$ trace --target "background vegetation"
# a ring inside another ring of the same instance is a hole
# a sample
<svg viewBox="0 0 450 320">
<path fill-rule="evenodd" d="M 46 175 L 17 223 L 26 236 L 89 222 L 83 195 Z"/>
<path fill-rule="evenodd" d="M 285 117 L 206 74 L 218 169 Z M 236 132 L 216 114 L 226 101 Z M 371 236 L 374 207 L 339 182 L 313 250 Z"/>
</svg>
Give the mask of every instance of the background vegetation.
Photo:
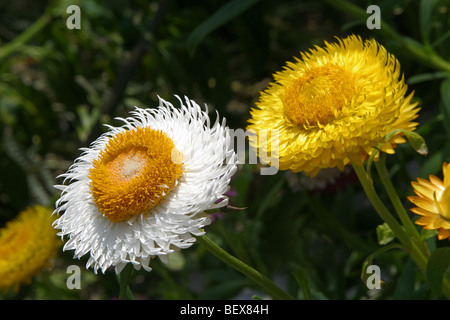
<svg viewBox="0 0 450 320">
<path fill-rule="evenodd" d="M 101 124 L 118 124 L 113 117 L 125 117 L 134 106 L 156 107 L 158 95 L 176 104 L 175 94 L 188 96 L 201 104 L 205 103 L 225 117 L 230 128 L 244 128 L 258 95 L 272 79 L 272 75 L 302 51 L 352 33 L 375 38 L 399 59 L 408 85 L 421 105 L 419 133 L 426 139 L 429 150 L 428 157 L 419 156 L 409 145 L 400 146 L 396 154 L 387 158 L 399 194 L 404 198 L 412 193 L 410 181 L 433 174 L 441 176 L 442 161 L 450 161 L 450 82 L 448 64 L 450 56 L 450 0 L 316 1 L 258 0 L 228 1 L 209 0 L 201 1 L 88 0 L 30 1 L 0 1 L 0 227 L 28 206 L 38 203 L 52 207 L 59 194 L 53 185 L 61 182 L 55 178 L 65 171 L 79 154 L 79 148 L 87 146 L 106 129 Z M 374 263 L 380 266 L 384 283 L 381 290 L 369 290 L 361 279 L 362 262 L 379 247 L 376 228 L 381 222 L 365 196 L 351 169 L 340 174 L 325 171 L 322 177 L 311 179 L 300 173 L 281 172 L 273 176 L 261 176 L 257 165 L 241 166 L 232 182 L 231 205 L 247 209 L 221 212 L 207 229 L 208 235 L 234 255 L 256 268 L 298 298 L 329 299 L 437 299 L 404 252 L 391 250 L 375 258 Z M 135 297 L 145 299 L 220 299 L 266 297 L 254 285 L 197 245 L 174 255 L 168 267 L 155 258 L 152 272 L 139 271 L 130 284 Z M 37 276 L 32 284 L 9 298 L 44 299 L 112 299 L 117 297 L 119 288 L 113 271 L 97 275 L 83 267 L 86 261 L 72 260 L 72 252 L 61 252 L 51 269 Z M 372 4 L 379 5 L 384 23 L 380 30 L 368 30 L 366 8 Z M 66 267 L 72 264 L 82 267 L 81 290 L 68 290 Z M 81 30 L 66 28 L 67 8 L 71 3 L 81 7 Z M 433 236 L 429 241 L 430 248 L 449 246 L 449 241 L 438 242 Z M 435 56 L 442 56 L 443 64 L 432 61 Z"/>
</svg>

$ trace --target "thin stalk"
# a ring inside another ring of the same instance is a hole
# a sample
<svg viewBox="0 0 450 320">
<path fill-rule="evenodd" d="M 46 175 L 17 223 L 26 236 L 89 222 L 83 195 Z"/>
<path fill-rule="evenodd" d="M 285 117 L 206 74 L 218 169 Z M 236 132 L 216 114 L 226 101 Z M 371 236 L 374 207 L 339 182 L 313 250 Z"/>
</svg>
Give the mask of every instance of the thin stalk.
<svg viewBox="0 0 450 320">
<path fill-rule="evenodd" d="M 208 251 L 221 260 L 238 271 L 242 273 L 250 279 L 252 280 L 263 288 L 267 294 L 278 300 L 294 300 L 294 298 L 275 284 L 269 279 L 256 270 L 244 263 L 238 259 L 232 256 L 213 242 L 210 238 L 205 235 L 197 237 L 197 239 Z"/>
<path fill-rule="evenodd" d="M 364 190 L 372 205 L 378 214 L 388 225 L 398 239 L 408 251 L 422 272 L 426 272 L 427 259 L 417 248 L 417 247 L 403 228 L 393 216 L 383 203 L 376 192 L 364 168 L 359 166 L 353 165 L 353 167 Z"/>
<path fill-rule="evenodd" d="M 131 263 L 128 263 L 124 268 L 120 274 L 117 274 L 117 278 L 119 285 L 120 289 L 119 294 L 119 299 L 124 299 L 126 298 L 130 300 L 134 300 L 134 298 L 131 290 L 129 286 L 129 283 L 132 277 L 134 272 L 134 268 Z"/>
<path fill-rule="evenodd" d="M 385 163 L 385 157 L 382 156 L 379 161 L 374 164 L 376 168 L 381 181 L 383 184 L 394 207 L 394 208 L 406 231 L 413 240 L 415 245 L 419 246 L 418 250 L 419 249 L 424 256 L 428 258 L 430 254 L 423 241 L 418 231 L 415 227 L 413 223 L 407 213 L 396 192 L 391 180 L 387 169 Z"/>
</svg>

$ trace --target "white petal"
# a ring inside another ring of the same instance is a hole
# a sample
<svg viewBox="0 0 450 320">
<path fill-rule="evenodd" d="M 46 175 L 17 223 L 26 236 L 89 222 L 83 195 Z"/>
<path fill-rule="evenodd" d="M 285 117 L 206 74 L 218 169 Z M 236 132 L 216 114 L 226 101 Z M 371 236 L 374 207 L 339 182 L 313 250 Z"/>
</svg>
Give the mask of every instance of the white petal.
<svg viewBox="0 0 450 320">
<path fill-rule="evenodd" d="M 143 267 L 147 271 L 151 270 L 149 264 L 151 259 L 157 256 L 163 261 L 167 261 L 167 255 L 175 250 L 189 248 L 195 241 L 195 236 L 204 234 L 204 227 L 211 223 L 211 219 L 202 213 L 206 210 L 226 205 L 227 197 L 223 195 L 228 189 L 229 182 L 237 167 L 237 157 L 230 143 L 230 136 L 223 120 L 221 124 L 217 119 L 211 128 L 209 116 L 193 100 L 177 98 L 181 104 L 181 108 L 175 108 L 169 103 L 160 98 L 160 106 L 155 109 L 143 109 L 137 108 L 132 112 L 132 116 L 125 119 L 119 118 L 124 124 L 120 127 L 108 126 L 109 131 L 101 136 L 87 148 L 81 149 L 82 153 L 66 173 L 61 176 L 67 184 L 55 186 L 61 192 L 61 196 L 56 202 L 55 214 L 65 213 L 55 221 L 54 226 L 61 230 L 57 235 L 69 237 L 63 250 L 74 250 L 74 257 L 79 258 L 86 254 L 91 254 L 86 267 L 92 267 L 96 273 L 99 268 L 104 272 L 110 267 L 114 267 L 119 274 L 127 263 L 131 263 L 137 268 Z M 148 212 L 117 223 L 112 222 L 97 209 L 90 191 L 88 174 L 94 160 L 98 158 L 102 149 L 106 147 L 109 138 L 123 131 L 146 126 L 162 131 L 173 140 L 175 146 L 183 155 L 183 173 L 174 189 L 170 191 L 160 203 Z"/>
</svg>

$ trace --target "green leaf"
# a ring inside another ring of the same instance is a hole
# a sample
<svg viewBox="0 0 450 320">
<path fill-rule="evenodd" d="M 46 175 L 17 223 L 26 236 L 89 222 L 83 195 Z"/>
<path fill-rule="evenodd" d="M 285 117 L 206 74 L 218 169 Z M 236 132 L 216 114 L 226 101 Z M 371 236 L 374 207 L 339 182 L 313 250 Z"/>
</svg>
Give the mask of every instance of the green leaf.
<svg viewBox="0 0 450 320">
<path fill-rule="evenodd" d="M 448 72 L 442 71 L 436 71 L 438 72 L 425 73 L 414 75 L 408 78 L 407 82 L 409 86 L 410 85 L 416 84 L 428 81 L 437 80 L 443 78 L 447 78 L 448 76 Z"/>
<path fill-rule="evenodd" d="M 305 298 L 305 300 L 312 300 L 311 291 L 309 284 L 307 269 L 295 266 L 292 269 L 292 273 L 294 276 L 302 291 Z"/>
<path fill-rule="evenodd" d="M 221 282 L 215 285 L 212 285 L 203 291 L 198 297 L 198 299 L 203 300 L 211 300 L 224 299 L 228 297 L 237 295 L 246 287 L 250 286 L 252 284 L 246 279 L 239 279 L 237 280 L 229 280 Z"/>
<path fill-rule="evenodd" d="M 417 152 L 422 155 L 426 155 L 428 154 L 428 150 L 427 146 L 423 137 L 417 133 L 416 132 L 403 130 L 403 132 L 407 138 L 410 144 L 416 152 Z"/>
<path fill-rule="evenodd" d="M 424 44 L 428 46 L 430 38 L 430 33 L 432 22 L 431 20 L 432 16 L 433 6 L 435 1 L 433 0 L 421 0 L 420 5 L 419 20 L 420 30 Z"/>
<path fill-rule="evenodd" d="M 416 268 L 415 264 L 412 259 L 408 259 L 408 261 L 401 274 L 397 282 L 393 297 L 394 300 L 405 300 L 414 298 L 415 290 L 414 285 L 415 287 L 415 274 Z"/>
<path fill-rule="evenodd" d="M 448 128 L 450 125 L 450 77 L 449 77 L 443 81 L 442 82 L 440 88 L 441 98 L 442 102 L 441 107 L 441 111 L 443 115 L 444 119 L 444 123 L 447 130 L 447 133 L 450 134 L 450 130 Z"/>
<path fill-rule="evenodd" d="M 422 229 L 421 234 L 422 239 L 427 240 L 437 235 L 439 231 L 435 230 Z"/>
<path fill-rule="evenodd" d="M 418 176 L 423 178 L 428 177 L 429 174 L 438 174 L 442 169 L 442 164 L 444 160 L 447 156 L 447 154 L 444 154 L 445 149 L 438 151 L 430 156 L 424 163 L 421 167 Z"/>
<path fill-rule="evenodd" d="M 450 76 L 441 83 L 441 97 L 444 103 L 448 110 L 450 110 Z"/>
<path fill-rule="evenodd" d="M 450 266 L 450 247 L 446 247 L 444 248 L 440 248 L 433 251 L 429 259 L 426 270 L 426 274 L 428 282 L 433 292 L 437 295 L 441 295 L 442 291 L 442 286 L 444 278 L 444 274 Z"/>
<path fill-rule="evenodd" d="M 376 229 L 377 234 L 378 242 L 380 245 L 385 245 L 390 242 L 395 238 L 395 235 L 391 229 L 386 223 L 383 224 L 378 226 Z"/>
<path fill-rule="evenodd" d="M 435 39 L 431 45 L 432 48 L 435 48 L 446 41 L 450 36 L 450 30 L 448 30 L 448 31 L 439 37 L 440 38 Z"/>
<path fill-rule="evenodd" d="M 118 280 L 120 288 L 119 297 L 119 299 L 124 299 L 125 297 L 128 299 L 132 300 L 133 296 L 129 287 L 129 283 L 132 277 L 133 273 L 133 269 L 134 269 L 131 263 L 128 263 L 121 272 L 121 273 L 117 275 Z"/>
<path fill-rule="evenodd" d="M 260 0 L 234 0 L 229 2 L 218 10 L 205 21 L 198 26 L 189 36 L 187 40 L 187 44 L 188 50 L 191 55 L 194 54 L 197 45 L 201 42 L 204 37 L 227 22 L 233 18 L 237 16 L 258 2 Z"/>
<path fill-rule="evenodd" d="M 100 107 L 102 104 L 102 99 L 99 95 L 94 87 L 90 82 L 90 81 L 83 76 L 81 75 L 76 75 L 75 78 L 75 82 L 86 91 L 87 95 L 87 99 L 90 104 L 95 107 Z"/>
</svg>

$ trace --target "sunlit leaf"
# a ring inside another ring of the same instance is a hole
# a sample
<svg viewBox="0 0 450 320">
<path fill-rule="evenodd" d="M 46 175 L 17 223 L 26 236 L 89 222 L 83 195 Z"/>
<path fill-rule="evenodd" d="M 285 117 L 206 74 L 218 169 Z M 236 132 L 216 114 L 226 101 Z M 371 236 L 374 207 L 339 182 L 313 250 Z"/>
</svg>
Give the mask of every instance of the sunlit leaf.
<svg viewBox="0 0 450 320">
<path fill-rule="evenodd" d="M 395 235 L 389 226 L 385 223 L 383 224 L 378 226 L 376 229 L 378 239 L 378 243 L 381 245 L 384 245 L 392 241 L 395 237 Z"/>
<path fill-rule="evenodd" d="M 407 130 L 403 131 L 408 140 L 408 141 L 415 151 L 422 155 L 427 155 L 428 153 L 428 148 L 423 137 L 417 133 L 412 131 L 405 131 Z"/>
</svg>

